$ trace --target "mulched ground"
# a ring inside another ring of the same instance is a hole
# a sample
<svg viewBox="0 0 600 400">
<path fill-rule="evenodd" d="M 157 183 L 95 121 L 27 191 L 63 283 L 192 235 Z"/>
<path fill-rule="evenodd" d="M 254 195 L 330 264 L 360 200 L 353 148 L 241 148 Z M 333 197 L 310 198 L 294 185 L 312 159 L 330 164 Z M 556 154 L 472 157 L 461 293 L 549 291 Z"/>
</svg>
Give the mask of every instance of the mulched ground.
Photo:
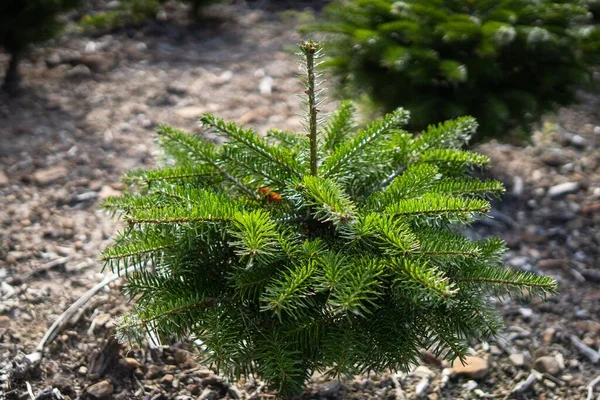
<svg viewBox="0 0 600 400">
<path fill-rule="evenodd" d="M 56 47 L 37 48 L 22 68 L 26 89 L 19 98 L 0 97 L 0 388 L 0 399 L 27 399 L 29 383 L 33 398 L 95 398 L 200 399 L 273 397 L 259 381 L 227 382 L 198 364 L 188 343 L 177 343 L 163 349 L 124 349 L 113 340 L 112 321 L 128 307 L 115 282 L 96 295 L 49 346 L 39 367 L 23 369 L 23 355 L 33 351 L 47 329 L 68 306 L 104 277 L 97 258 L 119 226 L 97 207 L 100 200 L 123 190 L 118 177 L 129 168 L 149 168 L 155 164 L 154 125 L 166 123 L 192 131 L 197 129 L 196 116 L 208 111 L 263 131 L 270 127 L 300 130 L 297 69 L 293 48 L 300 39 L 293 29 L 300 16 L 257 3 L 250 7 L 237 6 L 212 11 L 221 17 L 204 25 L 183 24 L 179 7 L 168 10 L 169 21 L 151 23 L 138 31 L 71 37 Z M 599 362 L 592 363 L 600 345 L 600 188 L 600 96 L 585 93 L 582 105 L 561 111 L 545 123 L 528 147 L 489 143 L 478 148 L 495 162 L 490 174 L 506 182 L 509 193 L 495 205 L 494 218 L 474 225 L 473 236 L 500 235 L 511 245 L 506 263 L 518 269 L 540 271 L 558 278 L 560 294 L 545 301 L 509 299 L 498 304 L 509 328 L 501 337 L 487 343 L 473 343 L 473 363 L 462 372 L 424 352 L 422 365 L 409 375 L 387 373 L 338 382 L 315 376 L 303 398 L 373 399 L 390 398 L 505 398 L 533 373 L 534 382 L 515 398 L 586 399 L 588 383 L 600 374 Z M 600 398 L 600 384 L 590 398 Z M 5 68 L 7 59 L 0 55 L 0 68 Z"/>
</svg>

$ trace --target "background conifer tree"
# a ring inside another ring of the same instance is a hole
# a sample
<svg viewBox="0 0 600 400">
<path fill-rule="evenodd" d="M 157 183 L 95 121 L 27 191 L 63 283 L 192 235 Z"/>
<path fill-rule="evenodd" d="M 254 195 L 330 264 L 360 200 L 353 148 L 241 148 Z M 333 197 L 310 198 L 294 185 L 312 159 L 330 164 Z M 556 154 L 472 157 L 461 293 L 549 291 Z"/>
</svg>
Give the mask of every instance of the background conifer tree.
<svg viewBox="0 0 600 400">
<path fill-rule="evenodd" d="M 319 66 L 322 46 L 309 40 L 300 46 L 306 90 L 305 134 L 273 129 L 265 137 L 208 113 L 200 119 L 203 125 L 228 139 L 222 146 L 168 126 L 158 128 L 161 145 L 170 161 L 163 169 L 130 172 L 124 179 L 130 184 L 129 194 L 107 200 L 104 206 L 121 216 L 127 227 L 103 253 L 103 258 L 114 271 L 131 271 L 124 291 L 136 303 L 132 313 L 121 320 L 120 335 L 137 339 L 146 329 L 164 340 L 191 335 L 205 344 L 204 362 L 232 377 L 255 374 L 270 383 L 282 398 L 299 394 L 313 371 L 322 371 L 334 377 L 369 371 L 407 368 L 417 360 L 421 347 L 452 360 L 465 355 L 468 340 L 495 334 L 503 324 L 486 297 L 523 289 L 542 294 L 555 289 L 556 283 L 550 278 L 502 267 L 504 243 L 496 237 L 474 242 L 461 235 L 457 228 L 485 215 L 491 208 L 485 196 L 503 193 L 501 182 L 470 178 L 469 169 L 489 165 L 488 157 L 460 149 L 478 126 L 473 118 L 466 117 L 432 126 L 416 136 L 402 129 L 410 114 L 401 108 L 357 130 L 354 105 L 343 101 L 335 113 L 322 122 L 319 113 Z"/>
<path fill-rule="evenodd" d="M 11 57 L 10 62 L 5 75 L 3 87 L 12 93 L 18 88 L 19 80 L 18 65 L 26 50 L 30 44 L 49 40 L 59 33 L 63 26 L 58 18 L 60 14 L 78 7 L 83 0 L 1 0 L 0 5 L 0 47 L 9 53 Z"/>
<path fill-rule="evenodd" d="M 510 134 L 530 134 L 533 125 L 544 113 L 575 102 L 577 89 L 589 86 L 592 81 L 592 67 L 600 62 L 600 30 L 594 24 L 590 10 L 597 6 L 597 0 L 541 0 L 537 1 L 521 0 L 335 0 L 325 10 L 322 22 L 310 29 L 326 33 L 332 58 L 329 63 L 333 73 L 340 77 L 346 93 L 364 92 L 387 112 L 401 106 L 411 110 L 411 129 L 424 129 L 427 125 L 464 115 L 473 115 L 480 124 L 477 137 L 505 137 Z"/>
</svg>

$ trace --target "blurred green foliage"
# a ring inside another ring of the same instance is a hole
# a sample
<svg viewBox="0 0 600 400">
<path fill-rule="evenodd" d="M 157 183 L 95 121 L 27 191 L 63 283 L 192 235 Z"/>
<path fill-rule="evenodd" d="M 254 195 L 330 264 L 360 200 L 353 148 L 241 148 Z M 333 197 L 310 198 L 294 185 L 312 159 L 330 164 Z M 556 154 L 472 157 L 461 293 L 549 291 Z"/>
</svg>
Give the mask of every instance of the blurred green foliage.
<svg viewBox="0 0 600 400">
<path fill-rule="evenodd" d="M 485 136 L 505 137 L 509 134 L 530 134 L 533 125 L 544 113 L 575 101 L 577 89 L 592 82 L 592 66 L 598 64 L 600 52 L 600 29 L 593 24 L 592 7 L 600 5 L 598 0 L 531 1 L 527 0 L 338 0 L 326 7 L 323 21 L 306 29 L 326 33 L 330 44 L 328 52 L 334 56 L 327 64 L 342 81 L 345 96 L 350 94 L 355 98 L 361 93 L 367 93 L 377 105 L 388 111 L 400 106 L 408 108 L 412 114 L 412 128 L 421 129 L 430 124 L 464 115 L 473 115 L 481 124 L 479 140 Z"/>
<path fill-rule="evenodd" d="M 159 10 L 162 2 L 155 0 L 127 0 L 121 2 L 113 9 L 86 15 L 81 18 L 79 25 L 85 30 L 106 30 L 138 25 L 150 18 L 154 18 Z"/>
<path fill-rule="evenodd" d="M 139 25 L 151 18 L 155 18 L 163 3 L 168 0 L 121 0 L 115 8 L 109 10 L 88 14 L 82 17 L 79 24 L 84 30 L 110 30 Z M 190 4 L 190 13 L 193 18 L 197 19 L 201 17 L 201 12 L 202 8 L 212 3 L 218 2 L 220 0 L 179 0 L 182 2 Z"/>
</svg>

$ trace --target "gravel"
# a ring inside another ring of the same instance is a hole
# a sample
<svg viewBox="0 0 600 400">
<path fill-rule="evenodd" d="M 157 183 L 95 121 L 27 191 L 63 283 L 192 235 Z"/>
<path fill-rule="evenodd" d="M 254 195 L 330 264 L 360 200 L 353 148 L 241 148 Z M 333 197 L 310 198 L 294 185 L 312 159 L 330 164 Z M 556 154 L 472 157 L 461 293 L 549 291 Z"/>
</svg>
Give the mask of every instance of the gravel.
<svg viewBox="0 0 600 400">
<path fill-rule="evenodd" d="M 197 132 L 197 115 L 208 111 L 264 131 L 269 127 L 300 130 L 296 58 L 287 49 L 300 40 L 292 28 L 298 19 L 266 9 L 253 9 L 237 5 L 213 10 L 224 19 L 220 26 L 185 25 L 181 6 L 165 8 L 161 23 L 150 24 L 131 36 L 127 32 L 66 38 L 58 47 L 37 48 L 23 66 L 26 93 L 17 99 L 0 98 L 0 379 L 6 399 L 27 398 L 27 383 L 36 397 L 104 398 L 191 399 L 250 398 L 274 395 L 261 382 L 253 378 L 232 382 L 199 365 L 193 344 L 187 342 L 161 347 L 123 347 L 114 341 L 113 319 L 130 308 L 116 281 L 95 295 L 48 347 L 39 367 L 32 370 L 25 355 L 32 352 L 48 327 L 80 296 L 104 278 L 96 258 L 120 226 L 98 207 L 99 201 L 122 192 L 119 176 L 128 169 L 153 167 L 156 151 L 152 129 L 161 122 Z M 306 389 L 304 399 L 457 398 L 523 396 L 529 398 L 586 399 L 600 363 L 600 272 L 596 263 L 600 256 L 600 160 L 596 149 L 600 141 L 600 97 L 582 93 L 582 105 L 559 111 L 556 122 L 548 122 L 527 147 L 490 142 L 477 149 L 491 157 L 494 167 L 488 174 L 505 182 L 510 191 L 494 204 L 494 220 L 473 224 L 472 237 L 502 236 L 510 248 L 505 260 L 511 267 L 553 275 L 560 282 L 559 293 L 545 299 L 511 298 L 492 300 L 502 314 L 508 329 L 497 339 L 473 343 L 468 366 L 446 362 L 426 351 L 412 373 L 379 373 L 338 380 L 315 374 Z M 7 57 L 0 54 L 0 68 L 6 67 Z M 594 383 L 590 399 L 600 391 Z"/>
</svg>

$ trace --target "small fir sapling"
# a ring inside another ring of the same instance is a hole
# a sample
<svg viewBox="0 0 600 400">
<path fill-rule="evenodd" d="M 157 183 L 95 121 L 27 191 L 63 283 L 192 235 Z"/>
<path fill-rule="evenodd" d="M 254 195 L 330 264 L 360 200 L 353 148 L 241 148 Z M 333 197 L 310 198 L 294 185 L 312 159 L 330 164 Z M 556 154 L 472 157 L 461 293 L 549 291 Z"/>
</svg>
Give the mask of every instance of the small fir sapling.
<svg viewBox="0 0 600 400">
<path fill-rule="evenodd" d="M 305 134 L 273 129 L 265 137 L 208 113 L 200 118 L 203 126 L 227 138 L 222 146 L 165 125 L 158 128 L 161 146 L 171 161 L 161 169 L 129 172 L 125 178 L 131 189 L 121 197 L 108 199 L 104 206 L 121 216 L 127 227 L 102 254 L 107 266 L 117 272 L 130 271 L 124 291 L 135 302 L 131 314 L 123 317 L 118 332 L 123 338 L 140 339 L 146 330 L 165 341 L 175 337 L 194 337 L 204 344 L 203 362 L 232 378 L 253 374 L 268 382 L 280 397 L 290 398 L 302 392 L 306 380 L 317 370 L 334 377 L 388 369 L 405 370 L 416 362 L 423 347 L 450 360 L 464 357 L 470 340 L 496 334 L 503 323 L 486 297 L 527 290 L 528 294 L 554 292 L 557 283 L 551 278 L 502 267 L 504 244 L 499 238 L 471 241 L 455 229 L 485 215 L 491 208 L 486 196 L 504 192 L 501 182 L 471 178 L 468 169 L 489 165 L 488 157 L 460 149 L 478 126 L 473 118 L 464 117 L 431 127 L 416 135 L 402 129 L 410 114 L 401 108 L 357 130 L 353 103 L 345 101 L 327 120 L 319 117 L 320 97 L 318 66 L 322 57 L 321 45 L 310 40 L 300 45 L 305 96 Z"/>
</svg>

